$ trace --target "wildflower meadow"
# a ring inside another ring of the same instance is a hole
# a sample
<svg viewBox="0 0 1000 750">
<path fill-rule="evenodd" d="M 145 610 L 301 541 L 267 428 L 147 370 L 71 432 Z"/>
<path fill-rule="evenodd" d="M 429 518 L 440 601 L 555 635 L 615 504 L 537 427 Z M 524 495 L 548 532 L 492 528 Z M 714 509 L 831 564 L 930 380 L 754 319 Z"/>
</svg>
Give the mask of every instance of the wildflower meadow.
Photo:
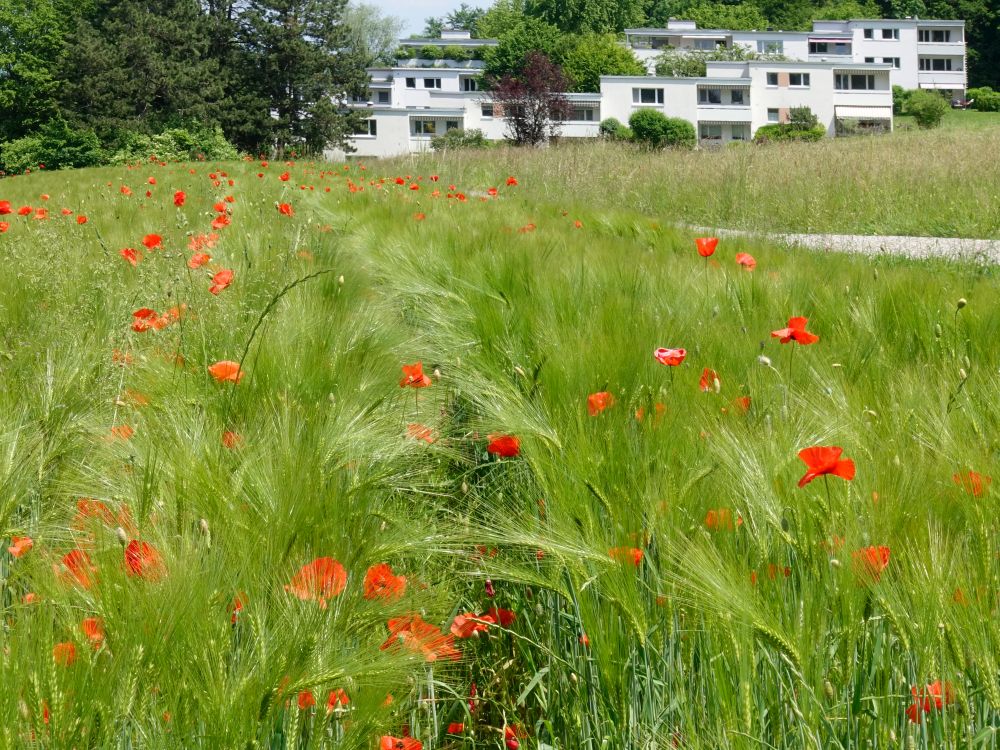
<svg viewBox="0 0 1000 750">
<path fill-rule="evenodd" d="M 482 163 L 464 177 L 442 161 L 165 163 L 154 158 L 130 166 L 26 175 L 0 180 L 0 746 L 14 748 L 355 748 L 362 750 L 652 750 L 656 748 L 996 748 L 1000 716 L 1000 525 L 994 486 L 1000 425 L 1000 321 L 996 269 L 988 264 L 825 254 L 688 232 L 617 198 L 613 183 L 583 202 L 531 175 Z"/>
</svg>

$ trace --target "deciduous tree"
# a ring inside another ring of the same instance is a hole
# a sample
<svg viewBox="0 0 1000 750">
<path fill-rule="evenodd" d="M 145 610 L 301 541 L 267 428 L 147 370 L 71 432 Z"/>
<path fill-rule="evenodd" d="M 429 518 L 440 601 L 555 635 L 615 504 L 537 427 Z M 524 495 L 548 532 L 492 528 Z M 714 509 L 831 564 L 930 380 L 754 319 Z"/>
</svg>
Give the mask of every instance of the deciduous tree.
<svg viewBox="0 0 1000 750">
<path fill-rule="evenodd" d="M 568 81 L 560 68 L 541 52 L 533 51 L 528 54 L 522 70 L 518 75 L 507 75 L 492 84 L 492 97 L 495 104 L 500 106 L 507 124 L 508 138 L 518 145 L 539 145 L 558 133 L 560 121 L 568 117 L 571 110 L 569 102 L 564 93 L 568 86 Z"/>
</svg>

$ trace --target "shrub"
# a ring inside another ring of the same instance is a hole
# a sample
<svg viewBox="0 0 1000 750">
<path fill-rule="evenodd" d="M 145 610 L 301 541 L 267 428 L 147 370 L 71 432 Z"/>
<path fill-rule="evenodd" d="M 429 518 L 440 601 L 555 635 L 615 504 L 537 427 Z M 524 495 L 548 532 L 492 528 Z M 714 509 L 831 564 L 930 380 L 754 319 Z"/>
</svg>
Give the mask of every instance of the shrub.
<svg viewBox="0 0 1000 750">
<path fill-rule="evenodd" d="M 624 141 L 631 140 L 633 136 L 631 129 L 626 126 L 614 117 L 608 118 L 600 122 L 599 129 L 600 136 L 606 139 Z"/>
<path fill-rule="evenodd" d="M 104 154 L 96 134 L 90 129 L 72 127 L 60 118 L 48 122 L 35 133 L 0 145 L 0 167 L 8 173 L 18 173 L 44 165 L 46 169 L 57 169 L 93 166 L 102 162 Z"/>
<path fill-rule="evenodd" d="M 456 149 L 487 148 L 490 144 L 483 131 L 479 129 L 472 129 L 467 131 L 459 129 L 452 129 L 442 135 L 432 138 L 431 145 L 433 150 L 440 151 Z"/>
<path fill-rule="evenodd" d="M 805 129 L 796 127 L 790 123 L 774 123 L 759 127 L 756 131 L 753 139 L 755 143 L 762 144 L 771 142 L 794 141 L 806 141 L 811 142 L 821 140 L 826 134 L 826 129 L 820 125 Z"/>
<path fill-rule="evenodd" d="M 449 45 L 444 48 L 442 52 L 443 58 L 458 61 L 466 61 L 470 59 L 470 54 L 467 49 L 457 45 Z"/>
<path fill-rule="evenodd" d="M 642 109 L 632 114 L 629 123 L 634 139 L 652 148 L 676 147 L 681 148 L 691 148 L 695 145 L 696 137 L 694 126 L 686 120 L 679 118 L 669 118 L 657 110 L 649 109 Z"/>
<path fill-rule="evenodd" d="M 122 164 L 143 160 L 155 155 L 158 159 L 166 161 L 213 160 L 229 160 L 237 158 L 239 154 L 236 148 L 226 140 L 219 126 L 211 127 L 193 125 L 187 128 L 172 128 L 153 136 L 132 132 L 128 132 L 119 136 L 117 148 L 109 160 L 111 164 Z"/>
<path fill-rule="evenodd" d="M 918 89 L 911 92 L 909 98 L 907 109 L 913 116 L 919 127 L 927 129 L 937 127 L 941 122 L 945 114 L 949 110 L 949 105 L 941 95 L 927 90 Z"/>
<path fill-rule="evenodd" d="M 800 130 L 812 130 L 818 126 L 818 119 L 808 106 L 790 108 L 789 113 L 789 124 L 794 128 Z"/>
<path fill-rule="evenodd" d="M 898 115 L 904 114 L 906 110 L 911 92 L 898 85 L 892 85 L 893 114 Z"/>
<path fill-rule="evenodd" d="M 426 45 L 419 49 L 419 57 L 423 59 L 435 60 L 443 58 L 442 49 L 435 45 Z"/>
<path fill-rule="evenodd" d="M 990 112 L 995 112 L 1000 111 L 1000 92 L 994 91 L 991 87 L 970 88 L 965 98 L 973 100 L 972 108 L 979 111 Z"/>
</svg>

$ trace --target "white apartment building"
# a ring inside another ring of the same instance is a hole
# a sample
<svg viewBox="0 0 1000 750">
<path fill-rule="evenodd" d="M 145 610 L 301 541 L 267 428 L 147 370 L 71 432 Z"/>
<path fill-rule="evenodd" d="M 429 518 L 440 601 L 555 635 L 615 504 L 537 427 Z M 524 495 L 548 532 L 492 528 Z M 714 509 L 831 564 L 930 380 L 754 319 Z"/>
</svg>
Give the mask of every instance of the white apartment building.
<svg viewBox="0 0 1000 750">
<path fill-rule="evenodd" d="M 966 86 L 964 21 L 886 20 L 816 21 L 812 32 L 698 30 L 692 21 L 671 21 L 666 29 L 628 29 L 624 42 L 651 71 L 647 76 L 602 76 L 599 93 L 568 93 L 574 112 L 560 127 L 560 138 L 597 137 L 599 121 L 612 116 L 625 124 L 636 109 L 655 108 L 668 116 L 685 118 L 695 125 L 701 146 L 749 140 L 761 125 L 787 121 L 791 108 L 809 106 L 831 137 L 846 128 L 881 130 L 892 129 L 891 86 L 934 88 L 953 96 L 963 95 Z M 429 150 L 432 138 L 454 129 L 480 129 L 491 141 L 505 138 L 507 122 L 481 87 L 482 51 L 496 45 L 496 40 L 471 39 L 467 31 L 448 30 L 438 39 L 400 39 L 405 54 L 391 67 L 369 69 L 371 80 L 368 100 L 351 102 L 372 112 L 364 130 L 351 139 L 357 157 L 386 157 Z M 704 78 L 666 78 L 654 76 L 655 58 L 665 49 L 706 50 L 738 46 L 784 58 L 734 62 L 709 62 Z M 331 158 L 344 157 L 343 152 L 330 152 Z"/>
</svg>

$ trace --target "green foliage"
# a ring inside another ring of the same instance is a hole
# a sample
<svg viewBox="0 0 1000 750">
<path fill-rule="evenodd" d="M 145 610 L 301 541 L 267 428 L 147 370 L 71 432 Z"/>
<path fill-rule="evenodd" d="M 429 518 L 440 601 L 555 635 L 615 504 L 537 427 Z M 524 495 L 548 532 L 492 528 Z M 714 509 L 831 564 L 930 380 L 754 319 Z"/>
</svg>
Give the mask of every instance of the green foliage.
<svg viewBox="0 0 1000 750">
<path fill-rule="evenodd" d="M 442 55 L 444 59 L 454 60 L 460 62 L 469 60 L 471 57 L 470 51 L 466 48 L 456 45 L 449 45 L 443 48 Z"/>
<path fill-rule="evenodd" d="M 645 75 L 646 69 L 636 58 L 632 51 L 620 45 L 613 35 L 588 34 L 570 38 L 568 48 L 562 49 L 561 64 L 564 71 L 572 81 L 572 90 L 579 92 L 596 92 L 600 90 L 600 75 Z"/>
<path fill-rule="evenodd" d="M 614 117 L 603 119 L 599 125 L 599 133 L 604 138 L 615 141 L 629 141 L 633 139 L 633 131 Z"/>
<path fill-rule="evenodd" d="M 692 5 L 684 11 L 684 18 L 696 21 L 699 28 L 710 29 L 725 29 L 740 30 L 767 29 L 768 21 L 757 6 L 751 3 L 733 4 L 718 2 L 706 2 L 702 1 Z"/>
<path fill-rule="evenodd" d="M 949 104 L 941 95 L 933 91 L 918 89 L 911 92 L 908 100 L 907 109 L 908 113 L 913 116 L 919 127 L 926 129 L 938 127 L 949 108 Z"/>
<path fill-rule="evenodd" d="M 490 49 L 484 53 L 485 63 L 485 73 L 488 78 L 498 79 L 506 75 L 518 75 L 524 68 L 526 56 L 533 51 L 538 51 L 556 61 L 559 57 L 558 53 L 563 42 L 562 34 L 557 27 L 533 17 L 523 16 L 514 26 L 507 29 L 498 37 L 498 46 Z"/>
<path fill-rule="evenodd" d="M 92 166 L 101 163 L 104 157 L 101 145 L 94 131 L 69 126 L 61 117 L 48 122 L 33 134 L 0 144 L 0 170 L 15 174 L 31 169 L 37 169 L 40 165 L 49 170 Z"/>
<path fill-rule="evenodd" d="M 416 56 L 422 59 L 436 60 L 444 58 L 443 49 L 442 47 L 435 45 L 423 45 L 416 54 Z"/>
<path fill-rule="evenodd" d="M 967 92 L 966 98 L 973 100 L 972 108 L 979 111 L 988 112 L 1000 112 L 1000 92 L 995 91 L 989 87 L 981 87 L 977 88 L 970 88 Z"/>
<path fill-rule="evenodd" d="M 146 160 L 155 155 L 159 159 L 173 162 L 181 161 L 232 160 L 239 156 L 237 149 L 227 141 L 220 127 L 203 127 L 193 126 L 188 128 L 171 128 L 153 136 L 140 133 L 126 133 L 120 139 L 120 144 L 108 161 L 113 164 L 127 164 Z"/>
<path fill-rule="evenodd" d="M 479 149 L 491 147 L 491 143 L 486 137 L 483 131 L 479 129 L 464 130 L 460 129 L 453 129 L 431 139 L 432 150 L 439 151 L 465 149 Z"/>
<path fill-rule="evenodd" d="M 350 2 L 344 10 L 343 21 L 349 30 L 349 49 L 363 58 L 368 65 L 379 64 L 389 64 L 393 62 L 392 54 L 396 47 L 403 25 L 399 18 L 383 14 L 378 6 L 364 2 L 358 3 Z"/>
<path fill-rule="evenodd" d="M 818 126 L 818 119 L 809 106 L 803 106 L 799 107 L 792 107 L 789 111 L 789 124 L 793 127 L 802 130 L 812 130 Z"/>
<path fill-rule="evenodd" d="M 739 61 L 759 59 L 783 59 L 781 55 L 772 55 L 758 54 L 739 46 L 731 48 L 720 48 L 710 51 L 701 51 L 687 50 L 681 51 L 668 49 L 663 51 L 656 59 L 655 66 L 656 75 L 666 77 L 702 77 L 706 75 L 706 62 L 711 61 Z"/>
<path fill-rule="evenodd" d="M 619 33 L 626 28 L 638 26 L 643 21 L 644 0 L 527 0 L 524 12 L 558 27 L 562 31 L 567 33 L 596 34 Z"/>
<path fill-rule="evenodd" d="M 813 142 L 822 140 L 826 135 L 826 129 L 820 125 L 808 128 L 802 128 L 789 123 L 773 123 L 759 127 L 754 134 L 753 142 L 761 144 L 772 142 L 793 141 Z"/>
<path fill-rule="evenodd" d="M 905 113 L 907 108 L 911 91 L 899 85 L 892 85 L 892 91 L 893 111 L 894 115 L 900 115 Z"/>
<path fill-rule="evenodd" d="M 428 38 L 438 38 L 443 30 L 447 28 L 454 29 L 464 29 L 470 31 L 473 38 L 481 38 L 488 35 L 481 33 L 480 22 L 487 11 L 480 8 L 470 6 L 463 1 L 458 8 L 441 17 L 433 17 L 425 19 L 425 27 L 422 35 Z"/>
<path fill-rule="evenodd" d="M 651 149 L 674 148 L 689 149 L 694 147 L 696 143 L 696 135 L 694 127 L 691 123 L 684 119 L 667 117 L 662 112 L 652 109 L 640 109 L 633 113 L 628 121 L 635 141 L 645 145 Z"/>
</svg>

